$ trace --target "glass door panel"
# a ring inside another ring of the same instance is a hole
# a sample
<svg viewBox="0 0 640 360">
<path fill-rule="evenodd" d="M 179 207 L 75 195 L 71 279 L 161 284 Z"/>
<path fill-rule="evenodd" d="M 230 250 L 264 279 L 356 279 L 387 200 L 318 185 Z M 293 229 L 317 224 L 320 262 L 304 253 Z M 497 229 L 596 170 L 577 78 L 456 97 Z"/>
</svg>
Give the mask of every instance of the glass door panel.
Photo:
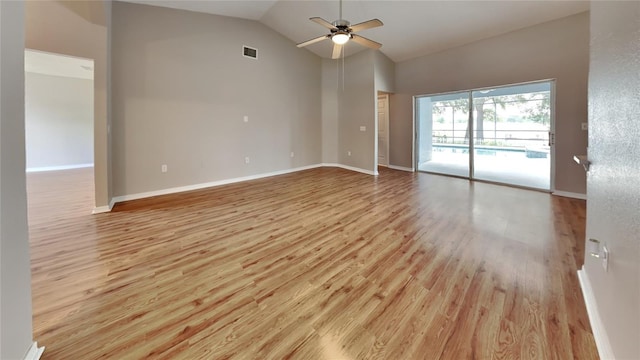
<svg viewBox="0 0 640 360">
<path fill-rule="evenodd" d="M 415 108 L 417 131 L 417 167 L 419 171 L 423 171 L 465 177 L 470 177 L 469 146 L 469 92 L 461 92 L 440 95 L 416 97 Z"/>
<path fill-rule="evenodd" d="M 473 91 L 474 139 L 474 165 L 473 178 L 539 189 L 550 190 L 551 155 L 549 137 L 551 129 L 551 82 L 541 82 L 528 84 Z"/>
</svg>

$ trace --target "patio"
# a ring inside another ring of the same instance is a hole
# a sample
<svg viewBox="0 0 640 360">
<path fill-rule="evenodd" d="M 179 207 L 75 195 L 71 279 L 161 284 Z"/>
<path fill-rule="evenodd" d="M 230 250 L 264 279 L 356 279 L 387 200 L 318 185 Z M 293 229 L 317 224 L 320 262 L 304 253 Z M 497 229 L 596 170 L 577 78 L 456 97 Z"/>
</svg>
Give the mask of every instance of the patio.
<svg viewBox="0 0 640 360">
<path fill-rule="evenodd" d="M 474 179 L 483 180 L 550 191 L 550 157 L 532 158 L 526 156 L 524 151 L 501 150 L 497 148 L 492 151 L 485 151 L 476 148 L 474 156 L 475 164 Z M 469 176 L 469 154 L 464 152 L 432 151 L 431 160 L 419 163 L 418 170 L 428 172 L 467 177 Z"/>
</svg>

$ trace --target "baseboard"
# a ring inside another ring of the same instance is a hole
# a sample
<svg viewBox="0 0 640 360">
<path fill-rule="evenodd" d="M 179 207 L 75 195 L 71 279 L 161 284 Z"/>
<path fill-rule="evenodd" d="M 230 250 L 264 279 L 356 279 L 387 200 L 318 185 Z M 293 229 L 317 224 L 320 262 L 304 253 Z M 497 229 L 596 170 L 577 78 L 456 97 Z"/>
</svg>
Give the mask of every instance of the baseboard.
<svg viewBox="0 0 640 360">
<path fill-rule="evenodd" d="M 84 164 L 66 165 L 59 166 L 41 167 L 26 168 L 26 172 L 36 172 L 55 171 L 66 170 L 84 168 L 92 167 L 95 165 L 92 163 L 88 164 Z"/>
<path fill-rule="evenodd" d="M 415 172 L 415 170 L 414 168 L 402 167 L 403 166 L 388 165 L 388 168 L 396 170 L 398 170 L 410 172 Z"/>
<path fill-rule="evenodd" d="M 615 359 L 606 331 L 602 323 L 596 304 L 589 278 L 583 267 L 583 269 L 577 271 L 578 276 L 584 299 L 593 334 L 600 358 L 604 360 L 611 360 Z"/>
<path fill-rule="evenodd" d="M 377 170 L 375 171 L 368 170 L 347 165 L 335 163 L 322 163 L 321 166 L 326 167 L 336 167 L 348 170 L 362 173 L 375 176 L 379 174 Z"/>
<path fill-rule="evenodd" d="M 306 170 L 321 167 L 321 164 L 317 164 L 295 168 L 260 174 L 243 177 L 227 179 L 216 181 L 185 186 L 165 189 L 135 194 L 119 196 L 113 198 L 113 204 L 126 201 L 134 200 L 156 196 L 165 195 L 182 192 L 202 189 L 206 188 L 220 186 L 235 183 L 253 180 L 280 175 Z"/>
<path fill-rule="evenodd" d="M 301 171 L 322 167 L 337 167 L 352 171 L 363 173 L 370 175 L 378 175 L 377 171 L 372 171 L 336 163 L 322 163 L 295 168 L 260 174 L 243 177 L 222 180 L 186 186 L 165 189 L 129 195 L 117 196 L 113 198 L 108 206 L 102 206 L 94 208 L 92 212 L 94 214 L 110 212 L 115 204 L 119 202 L 129 201 L 151 197 L 196 190 L 252 180 L 291 173 Z"/>
<path fill-rule="evenodd" d="M 579 199 L 583 200 L 587 200 L 587 196 L 586 194 L 570 192 L 560 191 L 554 191 L 553 190 L 552 195 L 565 197 Z"/>
<path fill-rule="evenodd" d="M 40 359 L 41 356 L 45 349 L 45 347 L 38 347 L 38 346 L 37 342 L 33 342 L 31 346 L 27 352 L 24 358 L 24 360 L 36 360 Z"/>
<path fill-rule="evenodd" d="M 111 207 L 107 205 L 104 206 L 96 207 L 92 210 L 92 214 L 106 213 L 111 211 Z"/>
<path fill-rule="evenodd" d="M 96 207 L 92 210 L 92 214 L 106 213 L 111 211 L 113 207 L 115 204 L 115 199 L 111 199 L 108 205 L 97 207 Z"/>
</svg>

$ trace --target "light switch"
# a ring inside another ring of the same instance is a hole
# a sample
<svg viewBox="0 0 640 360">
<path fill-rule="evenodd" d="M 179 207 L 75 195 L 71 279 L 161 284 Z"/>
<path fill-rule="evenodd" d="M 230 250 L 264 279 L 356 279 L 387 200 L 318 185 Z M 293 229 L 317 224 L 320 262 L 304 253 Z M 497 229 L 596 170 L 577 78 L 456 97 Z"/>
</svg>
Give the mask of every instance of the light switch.
<svg viewBox="0 0 640 360">
<path fill-rule="evenodd" d="M 366 131 L 366 126 L 360 126 L 360 131 L 362 132 Z"/>
<path fill-rule="evenodd" d="M 588 124 L 587 122 L 583 122 L 582 124 L 581 122 L 581 128 L 583 131 L 587 131 L 588 129 Z"/>
</svg>

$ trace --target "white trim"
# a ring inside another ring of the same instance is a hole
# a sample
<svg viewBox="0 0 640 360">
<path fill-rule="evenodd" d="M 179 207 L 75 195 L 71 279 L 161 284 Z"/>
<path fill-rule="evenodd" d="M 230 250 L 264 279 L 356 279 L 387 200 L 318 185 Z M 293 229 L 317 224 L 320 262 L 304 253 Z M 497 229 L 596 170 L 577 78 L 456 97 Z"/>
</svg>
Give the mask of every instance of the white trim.
<svg viewBox="0 0 640 360">
<path fill-rule="evenodd" d="M 119 196 L 113 197 L 108 206 L 102 206 L 94 208 L 92 212 L 94 214 L 110 212 L 116 203 L 121 202 L 151 197 L 201 189 L 252 180 L 291 173 L 321 167 L 336 167 L 375 176 L 379 173 L 372 171 L 336 163 L 322 163 L 295 168 L 260 174 L 237 178 L 228 179 L 179 187 L 165 189 L 135 194 Z"/>
<path fill-rule="evenodd" d="M 557 190 L 552 192 L 552 195 L 565 197 L 578 199 L 587 200 L 587 196 L 586 194 L 570 192 L 560 191 L 558 191 Z"/>
<path fill-rule="evenodd" d="M 85 163 L 87 164 L 82 164 L 64 165 L 58 166 L 38 167 L 26 168 L 26 172 L 36 172 L 55 171 L 64 170 L 75 169 L 92 167 L 95 165 L 92 163 Z"/>
<path fill-rule="evenodd" d="M 109 204 L 104 206 L 96 207 L 93 209 L 92 214 L 105 213 L 110 212 L 115 204 L 115 198 L 112 198 L 109 203 Z"/>
<path fill-rule="evenodd" d="M 389 98 L 389 94 L 378 91 L 376 102 L 375 128 L 376 158 L 376 166 L 389 166 L 389 128 L 390 116 L 389 105 L 390 101 Z M 379 152 L 378 141 L 379 135 L 379 119 L 378 115 L 380 111 L 378 107 L 378 101 L 383 100 L 385 104 L 386 126 L 385 133 L 385 137 L 386 151 L 385 158 L 386 164 L 381 164 L 378 162 L 379 158 Z"/>
<path fill-rule="evenodd" d="M 578 276 L 582 291 L 593 334 L 600 358 L 604 360 L 611 360 L 615 359 L 606 331 L 604 327 L 598 311 L 597 306 L 591 285 L 587 274 L 583 267 L 582 269 L 577 271 Z"/>
<path fill-rule="evenodd" d="M 45 347 L 38 347 L 38 346 L 37 342 L 33 342 L 31 346 L 28 350 L 24 358 L 24 360 L 36 360 L 40 359 L 41 356 L 45 349 Z"/>
<path fill-rule="evenodd" d="M 415 170 L 414 168 L 402 167 L 403 166 L 388 165 L 388 168 L 396 170 L 398 170 L 410 172 L 415 172 Z"/>
<path fill-rule="evenodd" d="M 115 203 L 157 196 L 189 191 L 235 183 L 263 178 L 291 173 L 316 168 L 323 166 L 319 164 L 283 170 L 273 172 L 247 176 L 243 177 L 227 179 L 210 182 L 178 187 L 171 188 L 147 192 L 135 194 L 119 196 L 113 198 L 113 202 Z"/>
<path fill-rule="evenodd" d="M 92 214 L 106 213 L 111 211 L 112 210 L 112 206 L 106 205 L 104 206 L 96 207 L 92 210 Z"/>
<path fill-rule="evenodd" d="M 336 167 L 341 168 L 347 170 L 358 172 L 370 175 L 375 176 L 379 175 L 378 171 L 373 171 L 364 169 L 336 163 L 322 163 L 321 166 L 326 167 Z"/>
</svg>

